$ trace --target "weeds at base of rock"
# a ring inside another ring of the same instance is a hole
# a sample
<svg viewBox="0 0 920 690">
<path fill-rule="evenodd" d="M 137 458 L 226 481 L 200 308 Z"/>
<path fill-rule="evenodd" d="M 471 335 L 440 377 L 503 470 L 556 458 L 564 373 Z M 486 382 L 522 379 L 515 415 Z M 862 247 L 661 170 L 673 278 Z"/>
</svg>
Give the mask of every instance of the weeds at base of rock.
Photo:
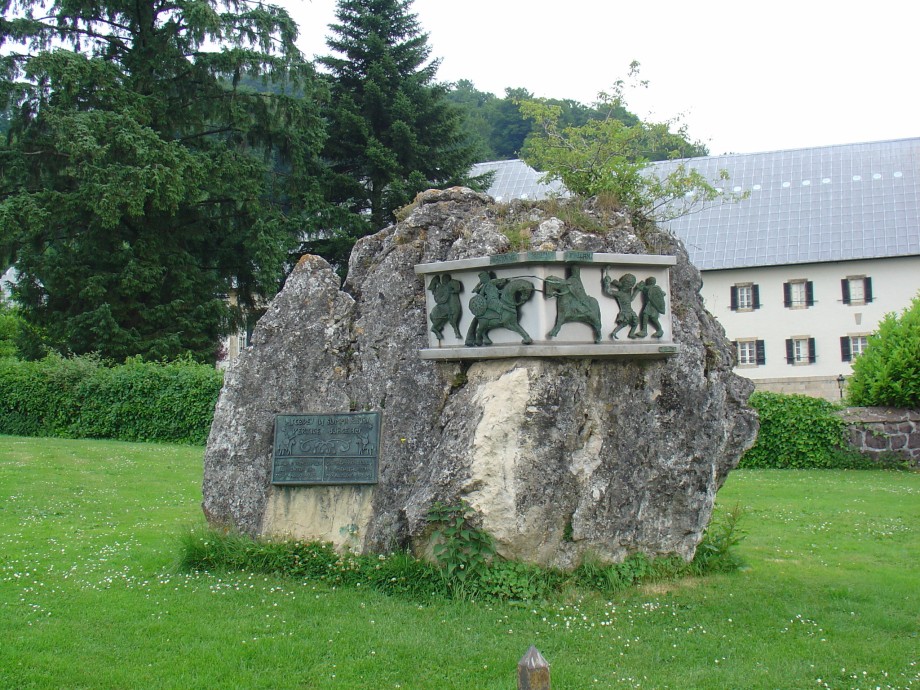
<svg viewBox="0 0 920 690">
<path fill-rule="evenodd" d="M 496 555 L 488 534 L 472 525 L 468 506 L 435 505 L 429 518 L 435 526 L 435 564 L 405 552 L 359 555 L 337 552 L 331 544 L 290 540 L 281 541 L 257 540 L 231 532 L 203 529 L 184 534 L 179 568 L 188 571 L 245 571 L 316 580 L 333 586 L 370 587 L 382 593 L 419 601 L 441 598 L 477 601 L 534 601 L 562 596 L 573 588 L 608 595 L 641 585 L 675 582 L 683 578 L 738 571 L 745 566 L 735 548 L 745 538 L 738 525 L 744 513 L 740 506 L 732 507 L 711 524 L 690 563 L 674 555 L 652 559 L 638 552 L 618 564 L 604 564 L 597 556 L 588 554 L 574 571 L 564 571 L 508 560 Z"/>
</svg>

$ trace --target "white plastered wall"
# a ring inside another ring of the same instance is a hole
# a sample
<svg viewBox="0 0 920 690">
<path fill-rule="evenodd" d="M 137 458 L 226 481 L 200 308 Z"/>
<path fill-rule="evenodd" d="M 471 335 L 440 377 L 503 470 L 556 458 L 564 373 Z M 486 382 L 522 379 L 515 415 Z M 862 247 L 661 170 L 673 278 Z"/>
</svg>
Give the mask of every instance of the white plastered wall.
<svg viewBox="0 0 920 690">
<path fill-rule="evenodd" d="M 759 339 L 764 341 L 766 358 L 764 366 L 736 366 L 737 373 L 751 379 L 762 389 L 813 394 L 833 399 L 840 398 L 836 380 L 839 375 L 846 377 L 852 373 L 851 363 L 841 360 L 840 337 L 871 334 L 886 313 L 903 311 L 920 290 L 920 255 L 827 263 L 745 268 L 703 272 L 702 294 L 707 308 L 723 326 L 729 339 Z M 867 276 L 872 278 L 873 302 L 866 304 L 843 304 L 841 280 L 852 276 Z M 814 305 L 807 308 L 785 308 L 783 301 L 783 283 L 796 280 L 811 280 L 814 286 Z M 816 361 L 812 364 L 791 365 L 786 362 L 785 339 L 795 337 L 815 337 Z M 733 285 L 755 283 L 759 286 L 761 307 L 752 311 L 732 311 L 730 307 L 730 290 Z"/>
</svg>

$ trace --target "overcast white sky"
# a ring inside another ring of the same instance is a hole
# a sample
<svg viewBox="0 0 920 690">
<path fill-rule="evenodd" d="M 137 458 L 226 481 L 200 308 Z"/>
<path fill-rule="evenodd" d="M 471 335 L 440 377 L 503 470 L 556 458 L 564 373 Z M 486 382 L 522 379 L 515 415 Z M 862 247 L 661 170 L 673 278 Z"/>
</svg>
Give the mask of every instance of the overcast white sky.
<svg viewBox="0 0 920 690">
<path fill-rule="evenodd" d="M 428 37 L 433 56 L 442 59 L 439 81 L 470 80 L 481 90 L 503 95 L 505 87 L 524 87 L 538 96 L 574 99 L 588 104 L 625 74 L 632 59 L 641 62 L 641 77 L 650 81 L 649 89 L 628 96 L 629 109 L 641 116 L 662 119 L 683 114 L 692 138 L 706 142 L 712 154 L 755 152 L 920 136 L 920 3 L 910 0 L 865 2 L 816 0 L 726 1 L 648 0 L 464 0 L 414 0 L 413 9 Z M 334 19 L 335 0 L 273 0 L 287 7 L 301 26 L 300 48 L 309 56 L 327 53 L 325 38 Z"/>
</svg>

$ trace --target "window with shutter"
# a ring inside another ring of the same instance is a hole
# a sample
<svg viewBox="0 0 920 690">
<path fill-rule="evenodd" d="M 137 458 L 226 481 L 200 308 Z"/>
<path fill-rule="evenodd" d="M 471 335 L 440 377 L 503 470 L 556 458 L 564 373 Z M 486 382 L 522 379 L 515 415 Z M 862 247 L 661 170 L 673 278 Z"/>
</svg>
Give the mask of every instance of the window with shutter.
<svg viewBox="0 0 920 690">
<path fill-rule="evenodd" d="M 730 309 L 734 311 L 751 311 L 760 307 L 759 300 L 759 290 L 758 286 L 752 283 L 744 283 L 731 286 L 730 291 Z"/>
<path fill-rule="evenodd" d="M 738 286 L 738 309 L 747 311 L 751 310 L 753 305 L 752 292 L 752 285 L 744 285 L 742 286 Z"/>
<path fill-rule="evenodd" d="M 815 339 L 807 337 L 794 337 L 786 341 L 787 357 L 787 363 L 798 365 L 804 365 L 816 362 Z"/>
<path fill-rule="evenodd" d="M 843 303 L 850 305 L 863 305 L 871 301 L 871 279 L 864 276 L 849 276 L 841 281 Z"/>
<path fill-rule="evenodd" d="M 737 352 L 737 360 L 739 366 L 755 366 L 758 364 L 757 359 L 757 349 L 756 345 L 757 341 L 753 340 L 741 340 L 736 342 Z"/>
<path fill-rule="evenodd" d="M 852 335 L 848 337 L 850 347 L 851 357 L 854 359 L 864 352 L 868 343 L 868 335 Z"/>
<path fill-rule="evenodd" d="M 844 336 L 840 338 L 841 357 L 841 361 L 848 362 L 852 360 L 852 353 L 850 345 L 850 336 Z"/>
<path fill-rule="evenodd" d="M 784 283 L 784 306 L 795 309 L 808 307 L 814 305 L 814 290 L 812 281 L 800 280 L 797 280 Z"/>
</svg>

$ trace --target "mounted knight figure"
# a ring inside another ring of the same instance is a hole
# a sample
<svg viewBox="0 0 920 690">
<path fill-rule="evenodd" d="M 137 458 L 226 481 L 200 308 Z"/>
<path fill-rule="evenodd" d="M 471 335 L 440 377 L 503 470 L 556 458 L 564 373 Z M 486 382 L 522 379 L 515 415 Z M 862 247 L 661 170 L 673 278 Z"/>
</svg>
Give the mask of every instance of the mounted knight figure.
<svg viewBox="0 0 920 690">
<path fill-rule="evenodd" d="M 487 333 L 496 328 L 505 328 L 522 336 L 522 344 L 532 344 L 532 339 L 519 323 L 519 307 L 529 300 L 535 291 L 533 284 L 521 278 L 497 278 L 494 272 L 483 271 L 478 274 L 479 282 L 473 290 L 474 295 L 469 302 L 469 308 L 474 317 L 467 334 L 465 346 L 477 346 L 493 344 Z"/>
<path fill-rule="evenodd" d="M 548 339 L 557 336 L 562 326 L 568 323 L 583 323 L 588 325 L 593 329 L 595 343 L 601 342 L 601 334 L 602 330 L 600 308 L 597 299 L 587 294 L 580 277 L 580 266 L 572 265 L 567 270 L 567 277 L 563 279 L 555 276 L 548 276 L 544 285 L 544 295 L 546 299 L 557 298 L 557 313 L 554 327 L 547 335 Z"/>
</svg>

